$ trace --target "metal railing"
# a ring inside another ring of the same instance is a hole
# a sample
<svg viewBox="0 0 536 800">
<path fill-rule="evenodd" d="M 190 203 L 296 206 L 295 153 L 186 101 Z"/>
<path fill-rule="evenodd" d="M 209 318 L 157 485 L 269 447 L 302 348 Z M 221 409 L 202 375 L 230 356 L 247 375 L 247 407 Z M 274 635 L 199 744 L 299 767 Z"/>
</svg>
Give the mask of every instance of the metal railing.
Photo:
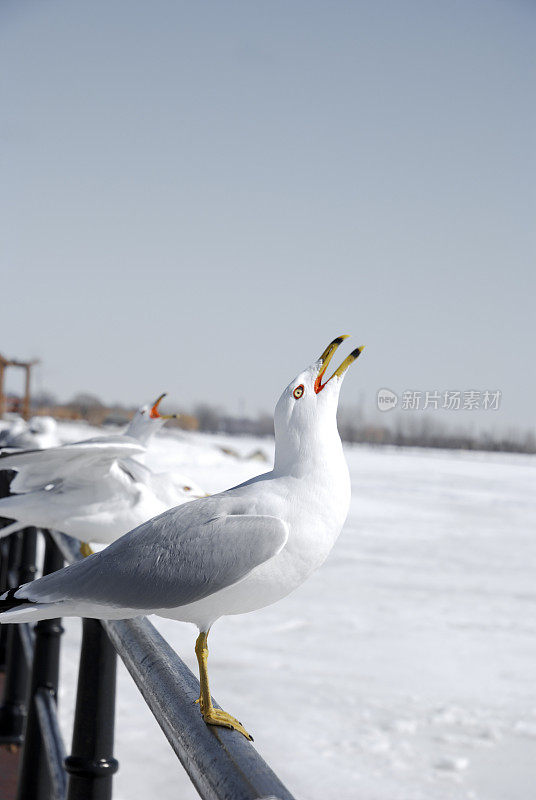
<svg viewBox="0 0 536 800">
<path fill-rule="evenodd" d="M 294 800 L 289 792 L 248 741 L 234 730 L 205 725 L 195 702 L 199 695 L 199 681 L 146 618 L 140 619 L 104 621 L 84 619 L 71 753 L 67 758 L 57 718 L 60 642 L 63 631 L 60 619 L 42 620 L 32 627 L 28 624 L 0 625 L 0 664 L 5 673 L 3 702 L 0 707 L 0 744 L 21 747 L 17 800 L 111 800 L 112 781 L 119 764 L 113 756 L 116 668 L 116 655 L 120 656 L 200 796 L 205 800 Z M 9 588 L 36 577 L 37 537 L 43 537 L 45 543 L 42 573 L 46 574 L 80 558 L 79 542 L 58 532 L 28 529 L 0 540 L 0 590 Z"/>
</svg>

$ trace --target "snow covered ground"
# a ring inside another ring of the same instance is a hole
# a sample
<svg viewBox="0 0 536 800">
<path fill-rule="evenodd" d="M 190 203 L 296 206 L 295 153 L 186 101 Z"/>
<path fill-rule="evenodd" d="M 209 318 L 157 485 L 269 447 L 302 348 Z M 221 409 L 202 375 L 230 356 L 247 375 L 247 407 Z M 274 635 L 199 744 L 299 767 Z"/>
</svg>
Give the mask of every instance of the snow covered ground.
<svg viewBox="0 0 536 800">
<path fill-rule="evenodd" d="M 534 688 L 536 657 L 536 545 L 535 458 L 528 456 L 389 449 L 355 446 L 346 449 L 354 493 L 347 525 L 325 566 L 306 584 L 281 603 L 253 614 L 220 620 L 211 633 L 211 673 L 213 693 L 224 708 L 240 718 L 255 737 L 255 746 L 300 800 L 531 800 L 536 784 L 536 696 Z M 117 800 L 193 798 L 197 796 L 122 664 L 119 675 L 116 755 L 121 763 L 114 790 Z M 244 456 L 261 449 L 270 460 L 274 446 L 267 440 L 169 433 L 159 436 L 152 447 L 150 462 L 161 469 L 174 466 L 213 493 L 269 468 L 267 463 L 223 453 L 220 444 Z M 79 620 L 67 620 L 62 659 L 61 717 L 67 743 L 70 739 L 79 643 Z M 154 623 L 193 670 L 195 629 L 183 624 L 153 618 Z M 91 429 L 63 425 L 63 438 L 82 438 L 92 433 Z"/>
</svg>

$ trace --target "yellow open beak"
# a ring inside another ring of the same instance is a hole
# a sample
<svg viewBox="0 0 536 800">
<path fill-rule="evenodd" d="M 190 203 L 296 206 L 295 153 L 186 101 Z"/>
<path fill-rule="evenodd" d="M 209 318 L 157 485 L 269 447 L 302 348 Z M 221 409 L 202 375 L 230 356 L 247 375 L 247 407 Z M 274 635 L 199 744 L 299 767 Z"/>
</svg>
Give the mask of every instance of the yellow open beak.
<svg viewBox="0 0 536 800">
<path fill-rule="evenodd" d="M 335 352 L 339 346 L 348 336 L 344 335 L 338 337 L 331 342 L 319 358 L 320 366 L 320 370 L 316 379 L 314 388 L 317 395 L 334 376 L 341 377 L 352 363 L 357 359 L 363 350 L 364 346 L 358 347 L 346 358 L 329 379 L 323 382 L 323 378 L 329 364 Z"/>
<path fill-rule="evenodd" d="M 165 420 L 178 418 L 178 414 L 165 415 L 161 415 L 158 410 L 158 407 L 160 403 L 166 395 L 168 393 L 162 393 L 157 399 L 153 405 L 150 412 L 150 417 L 153 419 L 161 419 Z"/>
</svg>

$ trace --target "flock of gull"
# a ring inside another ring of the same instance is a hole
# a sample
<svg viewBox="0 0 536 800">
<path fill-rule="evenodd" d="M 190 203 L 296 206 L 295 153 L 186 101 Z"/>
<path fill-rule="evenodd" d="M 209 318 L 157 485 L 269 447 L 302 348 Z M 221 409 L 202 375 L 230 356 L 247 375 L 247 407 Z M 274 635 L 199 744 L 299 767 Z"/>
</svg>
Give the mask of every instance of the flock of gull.
<svg viewBox="0 0 536 800">
<path fill-rule="evenodd" d="M 339 393 L 346 370 L 364 349 L 356 348 L 326 380 L 326 369 L 345 335 L 332 341 L 317 360 L 294 378 L 283 392 L 274 410 L 275 458 L 273 470 L 210 497 L 190 480 L 172 473 L 154 473 L 143 462 L 150 439 L 169 417 L 158 412 L 163 395 L 152 405 L 140 408 L 123 434 L 100 436 L 77 443 L 1 454 L 0 469 L 15 471 L 8 496 L 0 501 L 0 515 L 14 521 L 0 531 L 0 537 L 29 526 L 59 530 L 80 540 L 84 559 L 23 586 L 7 590 L 0 598 L 0 622 L 15 623 L 67 616 L 107 619 L 123 619 L 151 614 L 195 624 L 199 631 L 195 647 L 200 673 L 199 709 L 206 723 L 231 728 L 252 739 L 239 721 L 212 704 L 208 678 L 208 632 L 218 617 L 249 612 L 274 603 L 294 590 L 324 562 L 343 526 L 350 502 L 350 479 L 336 422 Z M 109 545 L 93 554 L 91 542 Z"/>
<path fill-rule="evenodd" d="M 189 479 L 182 477 L 175 472 L 155 473 L 143 463 L 150 440 L 172 415 L 160 415 L 158 407 L 165 395 L 161 395 L 151 407 L 141 406 L 122 435 L 101 436 L 75 443 L 0 456 L 0 468 L 18 472 L 11 483 L 11 496 L 0 499 L 0 516 L 17 520 L 0 531 L 0 538 L 28 526 L 33 526 L 59 530 L 82 541 L 84 555 L 89 554 L 89 542 L 108 544 L 149 519 L 188 500 L 205 496 L 205 492 Z"/>
</svg>

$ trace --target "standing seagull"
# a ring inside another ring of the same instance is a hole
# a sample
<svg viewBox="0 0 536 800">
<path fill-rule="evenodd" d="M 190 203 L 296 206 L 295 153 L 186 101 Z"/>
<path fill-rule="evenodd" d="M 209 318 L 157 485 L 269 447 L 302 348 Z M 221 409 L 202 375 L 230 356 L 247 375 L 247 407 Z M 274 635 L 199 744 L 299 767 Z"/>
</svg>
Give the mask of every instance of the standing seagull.
<svg viewBox="0 0 536 800">
<path fill-rule="evenodd" d="M 246 613 L 274 603 L 298 587 L 327 557 L 345 521 L 350 501 L 350 479 L 335 419 L 341 382 L 349 365 L 359 356 L 363 348 L 354 350 L 327 381 L 323 378 L 332 356 L 345 337 L 337 337 L 317 360 L 286 387 L 275 408 L 276 451 L 273 470 L 217 495 L 200 499 L 166 512 L 131 531 L 98 554 L 16 589 L 11 589 L 0 598 L 0 622 L 16 623 L 65 616 L 119 619 L 154 613 L 164 617 L 194 623 L 200 629 L 195 648 L 200 674 L 200 709 L 206 723 L 232 728 L 251 738 L 238 720 L 213 706 L 209 690 L 207 637 L 212 624 L 223 615 Z"/>
<path fill-rule="evenodd" d="M 0 515 L 17 521 L 0 530 L 0 538 L 28 526 L 57 529 L 82 541 L 82 554 L 87 555 L 92 552 L 87 542 L 108 543 L 165 510 L 206 494 L 191 482 L 171 473 L 157 474 L 135 459 L 144 455 L 150 439 L 172 415 L 160 415 L 158 407 L 165 394 L 161 394 L 152 406 L 141 406 L 123 434 L 107 435 L 57 447 L 0 456 L 0 469 L 16 470 L 17 474 L 10 485 L 12 495 L 0 500 Z"/>
</svg>

